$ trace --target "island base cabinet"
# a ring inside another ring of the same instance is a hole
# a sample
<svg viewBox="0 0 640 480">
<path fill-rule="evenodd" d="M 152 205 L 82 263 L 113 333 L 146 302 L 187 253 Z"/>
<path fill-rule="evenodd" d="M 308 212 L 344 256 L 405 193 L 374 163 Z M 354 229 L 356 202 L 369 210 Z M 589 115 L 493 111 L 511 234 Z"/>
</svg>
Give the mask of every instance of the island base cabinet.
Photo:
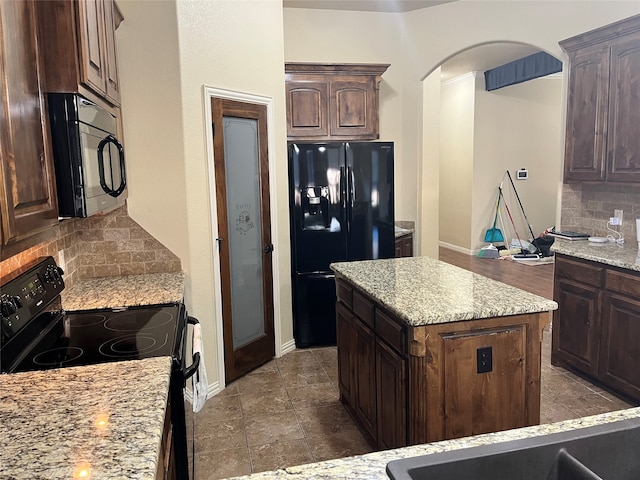
<svg viewBox="0 0 640 480">
<path fill-rule="evenodd" d="M 540 367 L 542 330 L 548 325 L 550 316 L 547 312 L 419 326 L 410 326 L 350 284 L 337 279 L 337 339 L 341 398 L 367 438 L 377 448 L 386 449 L 538 424 L 540 419 Z"/>
<path fill-rule="evenodd" d="M 490 432 L 521 427 L 528 424 L 526 372 L 527 368 L 527 324 L 477 330 L 450 332 L 445 331 L 433 332 L 428 337 L 427 349 L 431 354 L 431 360 L 427 366 L 427 374 L 430 379 L 427 399 L 428 411 L 438 420 L 430 422 L 431 426 L 427 431 L 427 441 L 456 438 Z"/>
<path fill-rule="evenodd" d="M 376 396 L 377 402 L 377 435 L 379 448 L 384 449 L 397 448 L 407 445 L 407 440 L 406 365 L 406 361 L 379 339 L 376 343 L 376 378 L 377 392 Z"/>
</svg>

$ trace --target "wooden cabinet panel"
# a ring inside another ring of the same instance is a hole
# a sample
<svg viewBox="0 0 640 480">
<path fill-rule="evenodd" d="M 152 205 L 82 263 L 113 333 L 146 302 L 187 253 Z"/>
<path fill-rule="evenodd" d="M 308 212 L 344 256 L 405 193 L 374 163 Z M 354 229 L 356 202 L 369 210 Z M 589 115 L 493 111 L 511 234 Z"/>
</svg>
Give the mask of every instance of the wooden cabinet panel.
<svg viewBox="0 0 640 480">
<path fill-rule="evenodd" d="M 552 361 L 555 365 L 559 361 L 593 374 L 597 374 L 598 364 L 599 345 L 601 304 L 601 289 L 568 281 L 557 277 L 554 284 L 554 299 L 558 304 L 558 308 L 554 313 L 552 335 Z"/>
<path fill-rule="evenodd" d="M 39 36 L 42 40 L 45 63 L 45 91 L 50 92 L 76 92 L 87 96 L 96 95 L 115 106 L 120 106 L 120 88 L 118 76 L 115 41 L 114 5 L 113 0 L 48 0 L 43 2 L 37 2 Z"/>
<path fill-rule="evenodd" d="M 638 127 L 640 120 L 640 35 L 625 41 L 618 42 L 612 46 L 611 53 L 609 105 L 608 135 L 607 139 L 608 149 L 608 168 L 607 181 L 640 182 L 640 135 L 638 135 Z"/>
<path fill-rule="evenodd" d="M 404 235 L 395 239 L 395 258 L 405 257 L 409 257 L 413 256 L 413 234 L 407 234 L 409 235 Z"/>
<path fill-rule="evenodd" d="M 569 260 L 558 254 L 556 260 L 554 279 L 554 298 L 558 303 L 558 309 L 554 314 L 552 334 L 552 364 L 573 368 L 636 400 L 640 400 L 640 345 L 637 340 L 640 333 L 640 274 L 585 260 L 575 259 Z M 601 282 L 601 286 L 594 279 L 594 271 L 602 271 L 602 275 L 595 275 Z"/>
<path fill-rule="evenodd" d="M 42 71 L 41 54 L 36 35 L 35 5 L 32 1 L 22 0 L 0 3 L 0 15 L 2 42 L 0 49 L 0 63 L 3 74 L 0 78 L 2 93 L 0 100 L 0 150 L 2 154 L 0 180 L 1 211 L 3 243 L 18 241 L 57 223 L 58 212 L 50 143 L 48 139 L 47 112 L 40 85 L 40 76 Z"/>
<path fill-rule="evenodd" d="M 343 400 L 350 404 L 354 404 L 354 395 L 353 397 L 355 379 L 354 374 L 354 367 L 351 360 L 351 356 L 355 349 L 353 342 L 355 336 L 353 330 L 353 317 L 350 311 L 341 303 L 337 303 L 336 308 L 336 319 L 338 362 L 338 370 L 340 394 Z"/>
<path fill-rule="evenodd" d="M 407 416 L 406 360 L 387 346 L 384 342 L 376 340 L 376 355 L 375 359 L 376 369 L 377 405 L 377 438 L 379 448 L 384 449 L 397 448 L 407 445 Z"/>
<path fill-rule="evenodd" d="M 392 347 L 397 351 L 401 353 L 406 353 L 407 349 L 406 328 L 400 322 L 393 319 L 391 315 L 386 314 L 383 310 L 377 308 L 375 312 L 375 331 L 378 336 L 383 339 Z"/>
<path fill-rule="evenodd" d="M 602 332 L 601 353 L 599 367 L 599 378 L 607 384 L 631 397 L 636 399 L 640 399 L 640 341 L 640 300 L 615 294 L 605 296 L 604 318 Z"/>
<path fill-rule="evenodd" d="M 561 47 L 569 54 L 569 77 L 564 181 L 598 181 L 640 183 L 640 139 L 634 126 L 640 121 L 640 97 L 638 86 L 640 79 L 640 14 L 560 42 Z"/>
<path fill-rule="evenodd" d="M 353 326 L 354 340 L 354 356 L 352 360 L 354 362 L 355 380 L 354 384 L 355 388 L 355 400 L 354 409 L 357 416 L 369 435 L 376 441 L 377 439 L 377 429 L 376 390 L 375 361 L 371 360 L 375 358 L 375 347 L 376 343 L 374 333 L 354 316 Z"/>
<path fill-rule="evenodd" d="M 442 378 L 444 382 L 441 401 L 444 409 L 444 415 L 447 420 L 445 424 L 444 438 L 456 438 L 499 430 L 503 430 L 520 427 L 526 425 L 525 379 L 526 345 L 527 338 L 526 328 L 522 325 L 483 330 L 445 334 L 440 337 L 442 352 Z M 488 372 L 478 373 L 480 350 L 490 352 L 492 366 Z"/>
<path fill-rule="evenodd" d="M 370 328 L 374 328 L 374 304 L 367 298 L 363 295 L 356 291 L 353 291 L 353 310 L 360 320 L 364 323 Z"/>
<path fill-rule="evenodd" d="M 289 137 L 320 137 L 327 136 L 329 131 L 327 114 L 328 94 L 328 84 L 323 82 L 298 82 L 292 81 L 286 83 L 287 115 L 287 129 Z"/>
<path fill-rule="evenodd" d="M 378 127 L 379 84 L 381 76 L 389 65 L 365 64 L 310 64 L 288 63 L 285 66 L 285 78 L 287 106 L 287 135 L 289 140 L 334 141 L 361 140 L 374 140 L 379 138 Z"/>
<path fill-rule="evenodd" d="M 609 51 L 608 47 L 597 46 L 575 54 L 570 60 L 567 122 L 565 150 L 565 180 L 604 180 L 605 176 L 609 73 Z"/>
</svg>

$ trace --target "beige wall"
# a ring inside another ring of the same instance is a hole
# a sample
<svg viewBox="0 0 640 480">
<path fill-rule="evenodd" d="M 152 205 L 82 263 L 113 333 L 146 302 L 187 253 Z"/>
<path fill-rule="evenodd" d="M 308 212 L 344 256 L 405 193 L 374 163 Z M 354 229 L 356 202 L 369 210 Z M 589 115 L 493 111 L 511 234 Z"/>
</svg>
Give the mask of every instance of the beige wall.
<svg viewBox="0 0 640 480">
<path fill-rule="evenodd" d="M 476 87 L 474 157 L 473 204 L 471 247 L 474 252 L 485 245 L 484 236 L 487 228 L 492 224 L 495 214 L 495 203 L 498 184 L 504 179 L 503 190 L 520 238 L 531 241 L 531 234 L 508 179 L 504 174 L 509 170 L 535 236 L 556 223 L 557 192 L 562 182 L 562 142 L 564 125 L 562 121 L 562 76 L 548 76 L 488 92 L 484 89 L 484 77 L 480 75 Z M 530 179 L 518 181 L 514 173 L 521 168 L 527 168 Z M 503 215 L 509 242 L 513 235 L 507 215 Z"/>
<path fill-rule="evenodd" d="M 125 19 L 118 33 L 118 47 L 121 54 L 120 70 L 123 87 L 125 134 L 131 178 L 129 203 L 131 216 L 181 258 L 186 275 L 185 299 L 189 312 L 200 319 L 203 329 L 206 362 L 210 384 L 219 381 L 215 295 L 220 286 L 214 284 L 213 247 L 214 234 L 210 220 L 207 157 L 204 110 L 203 85 L 273 98 L 275 122 L 268 127 L 275 131 L 275 151 L 270 151 L 270 162 L 275 163 L 275 175 L 270 180 L 277 194 L 272 199 L 272 234 L 275 241 L 274 267 L 282 327 L 281 337 L 275 340 L 281 345 L 292 339 L 289 254 L 285 117 L 283 80 L 284 72 L 282 6 L 280 1 L 162 1 L 156 2 L 119 0 Z"/>
<path fill-rule="evenodd" d="M 439 179 L 440 183 L 439 214 L 440 242 L 448 246 L 453 246 L 467 251 L 471 249 L 472 205 L 472 196 L 474 185 L 474 144 L 475 76 L 471 73 L 443 84 L 441 92 L 440 123 L 440 156 Z"/>
</svg>

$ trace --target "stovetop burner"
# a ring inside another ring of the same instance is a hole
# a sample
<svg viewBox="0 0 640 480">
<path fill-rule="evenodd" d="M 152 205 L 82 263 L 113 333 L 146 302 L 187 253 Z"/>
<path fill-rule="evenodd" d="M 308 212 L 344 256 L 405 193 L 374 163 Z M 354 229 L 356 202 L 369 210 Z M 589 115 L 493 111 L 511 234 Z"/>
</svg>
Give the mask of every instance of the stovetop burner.
<svg viewBox="0 0 640 480">
<path fill-rule="evenodd" d="M 181 345 L 177 340 L 178 325 L 185 312 L 181 312 L 182 305 L 132 307 L 126 310 L 100 310 L 81 312 L 62 313 L 43 330 L 32 348 L 10 371 L 15 372 L 84 365 L 124 360 L 138 359 L 156 356 L 176 356 Z"/>
</svg>

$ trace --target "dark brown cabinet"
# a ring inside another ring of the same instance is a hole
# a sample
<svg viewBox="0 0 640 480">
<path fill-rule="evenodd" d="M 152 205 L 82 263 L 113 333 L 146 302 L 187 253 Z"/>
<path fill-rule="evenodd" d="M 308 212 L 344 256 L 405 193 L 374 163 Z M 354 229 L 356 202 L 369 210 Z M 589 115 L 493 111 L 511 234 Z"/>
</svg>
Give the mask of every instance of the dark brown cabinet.
<svg viewBox="0 0 640 480">
<path fill-rule="evenodd" d="M 597 375 L 600 340 L 600 322 L 603 286 L 603 276 L 604 268 L 588 264 L 561 256 L 557 256 L 555 266 L 554 293 L 554 299 L 558 304 L 558 309 L 554 312 L 552 336 L 553 340 L 553 349 L 552 358 L 553 362 L 563 362 L 590 374 Z"/>
<path fill-rule="evenodd" d="M 640 274 L 585 260 L 570 258 L 556 254 L 554 297 L 560 306 L 554 317 L 552 344 L 552 364 L 570 367 L 591 377 L 635 400 L 640 402 L 640 351 L 637 340 L 640 330 Z"/>
<path fill-rule="evenodd" d="M 42 64 L 42 48 L 36 34 L 36 21 L 35 2 L 27 0 L 0 2 L 1 41 L 0 56 L 2 93 L 0 100 L 1 115 L 0 120 L 0 188 L 2 231 L 2 244 L 12 243 L 28 237 L 58 223 L 58 212 L 50 143 L 48 135 L 47 110 L 41 88 Z"/>
<path fill-rule="evenodd" d="M 165 413 L 164 427 L 161 439 L 160 452 L 158 460 L 156 475 L 156 480 L 175 480 L 176 478 L 175 449 L 173 441 L 173 425 L 171 419 L 171 402 L 168 400 Z"/>
<path fill-rule="evenodd" d="M 286 63 L 285 68 L 285 83 L 287 106 L 287 139 L 298 141 L 303 140 L 320 141 L 373 140 L 379 138 L 378 110 L 379 106 L 379 85 L 381 77 L 389 65 L 369 64 L 328 64 Z"/>
<path fill-rule="evenodd" d="M 114 106 L 120 106 L 120 88 L 116 57 L 115 33 L 116 23 L 119 17 L 113 0 L 48 0 L 43 2 L 38 2 L 39 32 L 45 55 L 45 86 L 47 92 L 77 92 L 87 96 L 96 95 Z"/>
<path fill-rule="evenodd" d="M 385 449 L 531 425 L 539 423 L 540 399 L 540 355 L 542 332 L 549 314 L 532 314 L 411 327 L 344 279 L 338 279 L 336 283 L 337 299 L 337 337 L 339 368 L 339 381 L 341 398 L 371 442 L 380 449 Z M 488 355 L 484 371 L 479 371 L 482 351 Z"/>
<path fill-rule="evenodd" d="M 395 258 L 405 257 L 409 257 L 413 256 L 413 234 L 411 233 L 395 238 Z"/>
<path fill-rule="evenodd" d="M 596 181 L 640 183 L 640 139 L 636 127 L 640 121 L 640 96 L 637 85 L 640 80 L 640 15 L 561 41 L 560 45 L 569 56 L 569 79 L 564 178 L 565 182 L 578 181 Z"/>
</svg>

